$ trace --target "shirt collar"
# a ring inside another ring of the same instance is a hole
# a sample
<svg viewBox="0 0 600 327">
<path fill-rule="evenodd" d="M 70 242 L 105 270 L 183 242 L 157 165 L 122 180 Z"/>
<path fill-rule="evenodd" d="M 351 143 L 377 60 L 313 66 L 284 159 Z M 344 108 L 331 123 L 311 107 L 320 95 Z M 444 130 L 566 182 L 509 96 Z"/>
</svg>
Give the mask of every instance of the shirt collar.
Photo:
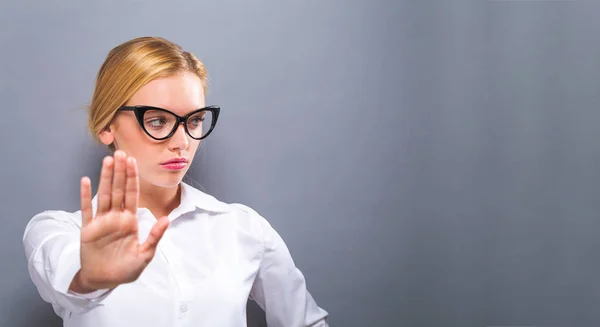
<svg viewBox="0 0 600 327">
<path fill-rule="evenodd" d="M 180 182 L 182 190 L 181 195 L 181 203 L 180 207 L 195 207 L 204 210 L 217 213 L 223 213 L 227 212 L 231 210 L 230 206 L 226 203 L 222 202 L 218 200 L 214 197 L 195 188 L 183 182 Z"/>
<path fill-rule="evenodd" d="M 181 200 L 180 205 L 169 214 L 169 220 L 172 220 L 186 213 L 193 211 L 197 208 L 203 210 L 216 213 L 225 213 L 231 210 L 230 206 L 226 203 L 219 201 L 214 197 L 195 188 L 183 182 L 180 183 L 181 191 Z M 92 206 L 93 216 L 95 217 L 97 211 L 98 195 L 97 193 L 92 200 Z"/>
</svg>

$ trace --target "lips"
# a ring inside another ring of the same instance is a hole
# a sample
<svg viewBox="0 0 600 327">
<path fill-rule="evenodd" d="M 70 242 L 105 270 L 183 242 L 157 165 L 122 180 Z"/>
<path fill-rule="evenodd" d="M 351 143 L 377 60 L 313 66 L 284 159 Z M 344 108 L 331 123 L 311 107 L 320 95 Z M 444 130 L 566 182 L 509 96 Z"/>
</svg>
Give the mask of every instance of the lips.
<svg viewBox="0 0 600 327">
<path fill-rule="evenodd" d="M 187 163 L 187 159 L 185 158 L 173 158 L 175 159 L 171 159 L 165 162 L 161 163 L 161 165 L 178 164 Z"/>
<path fill-rule="evenodd" d="M 177 171 L 184 170 L 188 164 L 187 159 L 183 158 L 173 158 L 161 164 L 161 167 L 171 171 Z"/>
</svg>

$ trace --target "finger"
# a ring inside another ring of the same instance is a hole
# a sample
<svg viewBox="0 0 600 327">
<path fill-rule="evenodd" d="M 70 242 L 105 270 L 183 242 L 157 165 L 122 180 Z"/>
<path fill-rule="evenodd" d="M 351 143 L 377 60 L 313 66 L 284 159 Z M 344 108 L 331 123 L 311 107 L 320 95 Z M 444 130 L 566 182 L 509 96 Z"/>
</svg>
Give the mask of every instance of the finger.
<svg viewBox="0 0 600 327">
<path fill-rule="evenodd" d="M 164 234 L 169 225 L 169 220 L 166 216 L 159 219 L 155 224 L 151 230 L 146 241 L 142 244 L 141 249 L 142 253 L 145 255 L 148 260 L 151 260 L 154 256 L 157 246 L 160 240 Z"/>
<path fill-rule="evenodd" d="M 123 206 L 125 191 L 126 167 L 125 162 L 125 156 L 124 152 L 117 150 L 114 155 L 115 159 L 114 172 L 112 188 L 111 206 L 113 210 L 121 210 Z"/>
<path fill-rule="evenodd" d="M 139 181 L 137 169 L 137 164 L 135 158 L 129 157 L 127 160 L 126 190 L 125 197 L 125 209 L 133 213 L 137 213 L 138 204 L 139 196 Z"/>
<path fill-rule="evenodd" d="M 87 177 L 82 177 L 80 184 L 80 196 L 82 219 L 82 228 L 92 222 L 93 216 L 92 205 L 91 203 L 92 199 L 91 180 Z"/>
<path fill-rule="evenodd" d="M 102 213 L 106 212 L 110 210 L 111 198 L 112 186 L 113 170 L 114 160 L 111 156 L 104 157 L 99 184 L 98 193 L 98 202 L 97 213 Z"/>
</svg>

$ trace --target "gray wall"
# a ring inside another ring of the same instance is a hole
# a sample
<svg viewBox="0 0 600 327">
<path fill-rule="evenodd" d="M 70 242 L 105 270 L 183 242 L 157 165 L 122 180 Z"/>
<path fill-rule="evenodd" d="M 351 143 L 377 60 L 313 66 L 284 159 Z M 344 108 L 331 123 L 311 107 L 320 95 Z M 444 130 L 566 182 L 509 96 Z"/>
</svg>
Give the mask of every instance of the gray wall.
<svg viewBox="0 0 600 327">
<path fill-rule="evenodd" d="M 212 80 L 207 102 L 220 104 L 224 110 L 217 129 L 200 151 L 189 176 L 223 201 L 248 203 L 266 217 L 283 236 L 319 304 L 330 312 L 332 326 L 600 326 L 599 233 L 600 156 L 599 63 L 600 4 L 589 1 L 345 1 L 169 1 L 26 1 L 0 1 L 0 136 L 4 145 L 0 166 L 2 227 L 0 235 L 0 326 L 61 326 L 50 307 L 40 299 L 28 275 L 21 242 L 23 230 L 31 216 L 45 209 L 77 210 L 79 177 L 90 174 L 95 185 L 104 150 L 87 136 L 84 107 L 90 99 L 96 71 L 110 48 L 134 36 L 151 35 L 166 36 L 198 54 L 207 64 Z M 262 326 L 260 310 L 250 304 L 250 326 Z"/>
</svg>

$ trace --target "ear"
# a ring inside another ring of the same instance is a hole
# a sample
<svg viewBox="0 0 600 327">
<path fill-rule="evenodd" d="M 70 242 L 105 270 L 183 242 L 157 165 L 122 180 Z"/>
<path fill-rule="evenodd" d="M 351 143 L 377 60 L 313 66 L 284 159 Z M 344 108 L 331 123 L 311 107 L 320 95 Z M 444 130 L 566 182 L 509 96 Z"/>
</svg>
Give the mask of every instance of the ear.
<svg viewBox="0 0 600 327">
<path fill-rule="evenodd" d="M 115 139 L 114 136 L 114 135 L 111 129 L 111 126 L 109 126 L 101 132 L 100 132 L 98 136 L 101 142 L 107 146 L 113 143 Z"/>
</svg>

